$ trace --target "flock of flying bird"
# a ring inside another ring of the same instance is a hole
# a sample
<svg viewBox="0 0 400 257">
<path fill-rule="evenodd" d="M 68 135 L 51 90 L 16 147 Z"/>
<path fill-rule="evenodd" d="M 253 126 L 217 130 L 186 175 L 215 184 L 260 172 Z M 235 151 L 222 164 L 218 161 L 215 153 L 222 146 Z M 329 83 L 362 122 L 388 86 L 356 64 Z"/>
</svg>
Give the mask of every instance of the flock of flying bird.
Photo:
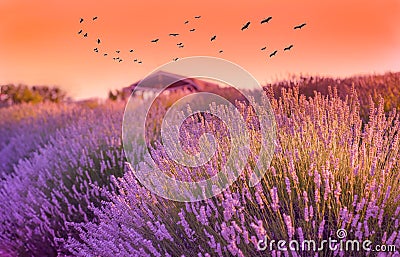
<svg viewBox="0 0 400 257">
<path fill-rule="evenodd" d="M 118 62 L 122 62 L 124 60 L 119 57 L 113 57 L 113 60 Z M 142 62 L 141 60 L 135 59 L 134 58 L 134 62 L 141 64 Z M 97 47 L 92 50 L 97 53 L 99 52 L 99 51 L 98 47 Z M 88 37 L 88 33 L 86 31 L 83 35 L 84 38 Z M 98 19 L 99 18 L 96 16 L 91 19 L 94 21 Z M 97 44 L 100 45 L 101 41 L 98 37 L 97 42 Z M 84 19 L 82 18 L 81 17 L 79 22 L 82 23 L 84 22 Z M 82 28 L 78 33 L 78 34 L 82 34 L 83 32 Z M 129 50 L 130 54 L 131 53 L 135 51 L 132 49 Z M 115 52 L 119 54 L 120 52 L 120 50 L 116 50 Z M 108 56 L 108 53 L 103 53 L 104 56 Z"/>
<path fill-rule="evenodd" d="M 247 30 L 252 22 L 248 21 L 242 26 L 241 31 Z M 307 23 L 302 23 L 302 24 L 294 26 L 294 30 L 300 29 L 304 27 Z M 262 24 L 267 23 L 272 19 L 271 15 L 270 17 L 263 19 L 260 23 Z M 80 35 L 84 33 L 83 36 L 84 38 L 88 37 L 88 33 L 86 31 L 85 34 L 82 29 L 77 33 Z M 121 62 L 124 60 L 119 57 L 113 57 L 113 60 L 117 62 Z M 282 50 L 286 51 L 290 51 L 293 46 L 293 43 Z M 278 51 L 279 50 L 274 50 L 273 52 L 269 54 L 270 58 L 276 55 Z M 184 48 L 184 43 L 180 42 L 176 44 L 179 48 Z M 179 33 L 170 33 L 169 36 L 174 37 L 176 37 L 180 35 Z M 156 38 L 152 40 L 151 39 L 150 43 L 156 43 L 161 39 L 157 38 Z M 142 63 L 142 61 L 134 58 L 133 62 L 140 64 Z M 210 39 L 211 42 L 215 40 L 216 40 L 217 36 L 213 35 Z M 94 52 L 98 53 L 99 51 L 98 47 L 95 47 L 97 48 L 93 48 Z M 98 37 L 97 42 L 98 46 L 99 45 L 101 44 L 101 40 Z M 97 16 L 92 18 L 93 22 L 99 18 Z M 202 16 L 195 16 L 194 18 L 199 20 Z M 197 29 L 193 28 L 189 30 L 189 32 L 193 32 Z M 80 23 L 84 22 L 84 18 L 80 18 Z M 188 24 L 190 20 L 186 20 L 183 24 Z M 135 51 L 131 48 L 128 52 L 132 53 Z M 261 50 L 262 51 L 266 50 L 266 47 L 262 47 Z M 118 50 L 114 51 L 118 54 L 120 53 L 120 50 Z M 104 57 L 109 55 L 107 53 L 103 53 Z M 176 61 L 180 58 L 173 58 L 173 61 Z M 219 53 L 223 53 L 223 50 L 219 50 Z"/>
</svg>

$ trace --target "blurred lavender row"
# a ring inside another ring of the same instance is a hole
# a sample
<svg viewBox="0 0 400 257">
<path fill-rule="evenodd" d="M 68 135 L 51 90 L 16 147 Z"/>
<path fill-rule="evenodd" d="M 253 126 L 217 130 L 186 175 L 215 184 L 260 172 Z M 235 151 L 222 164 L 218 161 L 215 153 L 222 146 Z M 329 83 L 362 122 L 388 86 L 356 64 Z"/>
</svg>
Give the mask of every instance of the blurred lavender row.
<svg viewBox="0 0 400 257">
<path fill-rule="evenodd" d="M 88 207 L 95 205 L 100 206 L 100 202 L 106 198 L 97 189 L 103 185 L 111 188 L 109 176 L 114 175 L 118 176 L 122 175 L 123 165 L 123 152 L 120 139 L 120 126 L 123 107 L 113 104 L 92 109 L 81 105 L 59 105 L 47 103 L 42 105 L 32 105 L 15 106 L 1 110 L 2 117 L 6 117 L 8 126 L 2 126 L 3 133 L 7 135 L 1 155 L 2 163 L 9 166 L 2 165 L 2 180 L 0 186 L 0 202 L 2 207 L 0 211 L 0 249 L 5 249 L 19 256 L 56 256 L 64 251 L 63 240 L 74 233 L 68 226 L 68 222 L 88 222 L 96 217 Z M 10 156 L 10 160 L 2 159 Z"/>
</svg>

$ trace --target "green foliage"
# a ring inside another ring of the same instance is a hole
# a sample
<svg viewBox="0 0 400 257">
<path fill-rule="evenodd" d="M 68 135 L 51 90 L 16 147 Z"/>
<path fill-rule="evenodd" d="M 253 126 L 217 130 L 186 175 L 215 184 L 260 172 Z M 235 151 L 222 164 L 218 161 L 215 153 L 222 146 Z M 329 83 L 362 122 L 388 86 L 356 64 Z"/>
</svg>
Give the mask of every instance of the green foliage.
<svg viewBox="0 0 400 257">
<path fill-rule="evenodd" d="M 9 84 L 0 86 L 0 106 L 6 106 L 14 104 L 28 103 L 32 103 L 34 104 L 42 102 L 54 102 L 58 103 L 66 99 L 66 93 L 60 89 L 56 87 L 40 86 L 34 86 L 30 87 L 25 85 L 17 85 Z"/>
</svg>

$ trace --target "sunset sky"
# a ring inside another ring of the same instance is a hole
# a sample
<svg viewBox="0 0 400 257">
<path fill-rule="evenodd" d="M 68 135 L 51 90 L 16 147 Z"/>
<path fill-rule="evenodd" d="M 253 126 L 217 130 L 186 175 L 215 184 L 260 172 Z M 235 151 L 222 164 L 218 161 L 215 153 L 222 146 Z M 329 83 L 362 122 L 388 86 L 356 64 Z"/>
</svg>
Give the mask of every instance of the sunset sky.
<svg viewBox="0 0 400 257">
<path fill-rule="evenodd" d="M 121 88 L 139 80 L 161 65 L 173 59 L 199 55 L 220 57 L 238 64 L 255 76 L 260 83 L 286 78 L 291 74 L 313 74 L 341 76 L 392 71 L 400 71 L 400 0 L 379 1 L 375 0 L 275 1 L 270 0 L 256 1 L 177 1 L 128 1 L 110 0 L 88 1 L 0 0 L 0 84 L 57 85 L 77 99 L 92 97 L 106 97 L 108 90 Z M 308 24 L 300 30 L 293 30 L 294 26 L 304 22 Z M 273 17 L 269 23 L 260 25 L 260 21 L 269 16 Z M 247 30 L 241 31 L 241 27 L 248 21 L 252 22 Z M 88 33 L 87 39 L 77 33 L 80 29 Z M 291 44 L 295 46 L 284 53 L 283 48 Z M 278 49 L 277 55 L 269 59 L 269 54 Z M 123 62 L 115 62 L 112 57 L 121 57 Z M 180 33 L 178 37 L 169 37 L 168 33 Z M 144 63 L 140 64 L 132 62 L 135 57 Z M 212 35 L 218 36 L 215 41 L 209 42 Z M 184 43 L 184 48 L 177 48 L 179 42 Z M 149 42 L 156 38 L 161 39 L 156 43 Z M 97 46 L 99 53 L 92 51 Z M 266 45 L 266 51 L 259 50 Z M 79 23 L 81 16 L 85 22 Z M 194 19 L 198 14 L 202 18 Z M 197 31 L 189 32 L 193 27 Z M 98 37 L 102 42 L 97 44 Z M 98 19 L 93 21 L 95 15 Z"/>
</svg>

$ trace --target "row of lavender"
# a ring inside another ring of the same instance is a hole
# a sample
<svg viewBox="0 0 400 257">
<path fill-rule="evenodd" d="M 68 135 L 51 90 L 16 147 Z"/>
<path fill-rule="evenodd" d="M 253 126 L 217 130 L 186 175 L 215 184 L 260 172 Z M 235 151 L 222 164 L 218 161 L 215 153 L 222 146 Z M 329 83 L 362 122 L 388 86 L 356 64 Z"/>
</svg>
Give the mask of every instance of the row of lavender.
<svg viewBox="0 0 400 257">
<path fill-rule="evenodd" d="M 81 240 L 69 239 L 68 248 L 77 256 L 282 256 L 372 256 L 377 253 L 353 250 L 345 251 L 325 249 L 319 252 L 294 250 L 287 252 L 273 250 L 266 253 L 257 248 L 259 240 L 297 240 L 301 243 L 307 239 L 323 240 L 332 237 L 338 239 L 336 233 L 338 229 L 346 229 L 349 239 L 361 241 L 370 240 L 376 245 L 382 244 L 400 247 L 399 222 L 400 214 L 399 169 L 399 132 L 400 128 L 399 117 L 395 112 L 386 117 L 383 108 L 383 103 L 371 109 L 369 124 L 363 124 L 359 116 L 359 106 L 355 94 L 351 95 L 343 102 L 335 93 L 326 98 L 318 95 L 308 100 L 295 91 L 290 90 L 283 93 L 279 100 L 272 100 L 278 125 L 278 135 L 277 150 L 271 167 L 259 185 L 252 189 L 247 186 L 248 175 L 251 170 L 247 170 L 233 186 L 222 194 L 205 201 L 184 204 L 169 201 L 155 196 L 138 184 L 132 170 L 127 170 L 124 177 L 114 181 L 119 190 L 111 195 L 111 202 L 96 210 L 100 221 L 76 225 L 81 234 Z"/>
<path fill-rule="evenodd" d="M 376 244 L 385 244 L 400 247 L 399 221 L 400 217 L 400 168 L 399 115 L 395 112 L 385 116 L 382 102 L 371 109 L 368 124 L 363 124 L 359 114 L 360 107 L 354 93 L 342 101 L 334 92 L 328 97 L 317 95 L 310 99 L 300 95 L 296 89 L 282 92 L 280 99 L 271 99 L 278 130 L 275 155 L 270 168 L 260 183 L 254 188 L 247 186 L 248 177 L 252 170 L 252 165 L 246 166 L 246 170 L 230 188 L 214 198 L 194 203 L 178 203 L 158 197 L 138 183 L 131 168 L 125 165 L 120 138 L 123 106 L 103 106 L 93 110 L 77 106 L 60 107 L 52 105 L 44 105 L 37 118 L 13 123 L 5 130 L 8 139 L 1 143 L 3 149 L 13 142 L 36 135 L 38 143 L 32 142 L 21 150 L 16 147 L 8 147 L 7 154 L 18 157 L 19 162 L 10 162 L 0 186 L 0 202 L 3 207 L 0 211 L 0 248 L 21 256 L 241 256 L 374 256 L 365 252 L 353 252 L 323 250 L 319 252 L 294 250 L 281 252 L 275 249 L 267 252 L 259 251 L 257 245 L 260 240 L 297 240 L 301 242 L 307 239 L 321 240 L 336 236 L 336 231 L 341 228 L 347 231 L 349 239 L 369 240 Z M 218 168 L 218 161 L 210 166 L 212 175 Z M 173 169 L 177 176 L 188 176 L 177 169 Z M 16 111 L 11 108 L 1 112 L 11 113 Z M 143 144 L 138 142 L 138 151 L 142 151 Z M 204 131 L 209 129 L 203 121 Z M 23 129 L 15 129 L 23 123 Z M 155 149 L 153 153 L 163 153 Z"/>
<path fill-rule="evenodd" d="M 104 186 L 111 188 L 110 175 L 121 176 L 123 171 L 123 152 L 120 139 L 120 128 L 123 106 L 109 105 L 93 109 L 77 104 L 66 105 L 45 103 L 47 104 L 14 106 L 0 111 L 3 118 L 1 128 L 2 137 L 1 158 L 1 170 L 2 180 L 0 186 L 0 248 L 5 252 L 9 252 L 11 256 L 53 256 L 65 252 L 63 240 L 74 234 L 67 222 L 71 221 L 80 222 L 87 222 L 93 220 L 95 216 L 89 208 L 93 205 L 99 206 L 101 201 L 106 199 L 97 188 Z"/>
</svg>

